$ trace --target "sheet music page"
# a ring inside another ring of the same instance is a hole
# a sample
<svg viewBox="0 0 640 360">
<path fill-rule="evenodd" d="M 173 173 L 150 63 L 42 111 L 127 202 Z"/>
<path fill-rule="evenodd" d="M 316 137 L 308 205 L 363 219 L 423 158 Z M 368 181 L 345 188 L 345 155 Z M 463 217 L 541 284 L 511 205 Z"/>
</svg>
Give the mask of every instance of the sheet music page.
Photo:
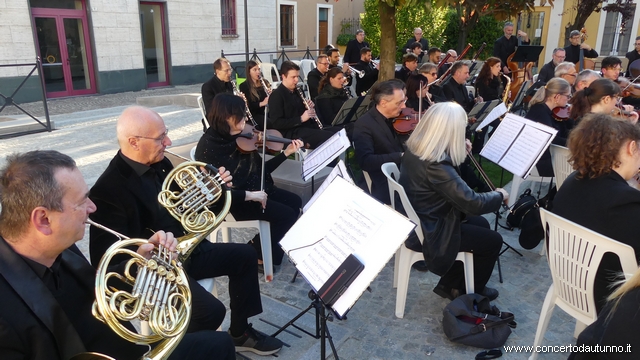
<svg viewBox="0 0 640 360">
<path fill-rule="evenodd" d="M 531 126 L 526 126 L 517 138 L 509 150 L 498 164 L 512 173 L 524 178 L 526 177 L 540 154 L 544 151 L 553 134 Z"/>
<path fill-rule="evenodd" d="M 302 178 L 306 181 L 331 162 L 336 157 L 349 148 L 350 142 L 344 129 L 342 129 L 305 157 L 303 161 Z"/>
<path fill-rule="evenodd" d="M 481 130 L 486 127 L 492 122 L 507 112 L 507 109 L 505 104 L 504 103 L 500 103 L 500 104 L 492 109 L 489 113 L 482 121 L 475 131 L 477 131 Z"/>
<path fill-rule="evenodd" d="M 330 183 L 326 189 L 297 221 L 279 243 L 304 278 L 317 290 L 322 286 L 324 282 L 337 268 L 351 252 L 360 259 L 366 267 L 339 299 L 334 303 L 333 308 L 339 315 L 344 315 L 372 282 L 415 226 L 410 220 L 366 194 L 361 189 L 338 176 Z"/>
<path fill-rule="evenodd" d="M 337 176 L 341 177 L 353 184 L 355 184 L 353 180 L 350 176 L 347 170 L 344 162 L 341 159 L 325 179 L 307 203 L 303 207 L 303 213 L 307 211 L 307 210 L 324 191 L 329 185 L 333 180 Z"/>
<path fill-rule="evenodd" d="M 509 148 L 524 126 L 524 118 L 511 114 L 507 114 L 491 137 L 481 151 L 480 155 L 497 164 L 498 164 Z"/>
</svg>

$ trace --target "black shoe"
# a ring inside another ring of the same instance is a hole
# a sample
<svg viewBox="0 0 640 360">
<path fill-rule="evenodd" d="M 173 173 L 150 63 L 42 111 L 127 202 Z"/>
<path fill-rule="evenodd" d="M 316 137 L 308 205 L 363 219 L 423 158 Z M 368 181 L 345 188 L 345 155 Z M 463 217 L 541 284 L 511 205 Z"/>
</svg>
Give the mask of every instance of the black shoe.
<svg viewBox="0 0 640 360">
<path fill-rule="evenodd" d="M 460 290 L 452 288 L 448 288 L 442 285 L 438 284 L 433 290 L 433 292 L 437 294 L 443 298 L 446 298 L 450 300 L 453 300 L 462 294 Z"/>
<path fill-rule="evenodd" d="M 241 337 L 232 337 L 237 352 L 250 351 L 259 355 L 270 355 L 276 353 L 282 348 L 283 344 L 280 340 L 262 333 L 252 328 L 252 324 L 250 324 Z"/>
<path fill-rule="evenodd" d="M 495 300 L 499 295 L 499 293 L 496 289 L 485 286 L 485 287 L 481 293 L 479 294 L 486 297 L 491 301 Z"/>
<path fill-rule="evenodd" d="M 425 261 L 418 261 L 412 265 L 412 268 L 418 271 L 423 272 L 427 272 L 428 270 L 428 268 Z"/>
</svg>

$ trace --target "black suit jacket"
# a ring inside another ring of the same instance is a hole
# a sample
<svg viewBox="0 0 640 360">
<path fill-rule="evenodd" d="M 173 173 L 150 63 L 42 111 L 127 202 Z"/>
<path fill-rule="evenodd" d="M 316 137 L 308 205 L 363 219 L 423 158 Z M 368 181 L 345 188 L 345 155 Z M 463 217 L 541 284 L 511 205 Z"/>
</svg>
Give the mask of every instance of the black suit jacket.
<svg viewBox="0 0 640 360">
<path fill-rule="evenodd" d="M 626 53 L 625 56 L 629 61 L 625 77 L 631 77 L 631 74 L 629 70 L 631 64 L 636 60 L 640 59 L 640 53 L 638 53 L 635 49 L 631 51 Z"/>
<path fill-rule="evenodd" d="M 364 76 L 361 78 L 357 76 L 356 89 L 356 96 L 361 96 L 363 92 L 368 91 L 374 84 L 377 80 L 379 75 L 379 70 L 370 62 L 365 62 L 361 60 L 353 67 L 358 70 L 364 71 Z"/>
<path fill-rule="evenodd" d="M 355 122 L 354 128 L 353 139 L 357 161 L 361 169 L 368 172 L 372 181 L 372 185 L 371 194 L 377 199 L 387 204 L 390 204 L 387 181 L 385 176 L 380 169 L 381 165 L 387 162 L 394 162 L 399 166 L 404 149 L 397 134 L 390 129 L 389 124 L 384 116 L 374 107 Z"/>
<path fill-rule="evenodd" d="M 474 104 L 474 100 L 470 98 L 467 88 L 464 84 L 458 84 L 453 78 L 449 78 L 449 80 L 444 83 L 442 87 L 443 92 L 445 97 L 450 101 L 454 101 L 459 104 L 464 108 L 467 113 L 473 108 Z"/>
<path fill-rule="evenodd" d="M 310 96 L 311 100 L 315 100 L 315 99 L 318 95 L 319 84 L 321 80 L 324 75 L 317 68 L 313 68 L 307 75 L 307 82 Z"/>
<path fill-rule="evenodd" d="M 352 64 L 357 63 L 361 58 L 360 54 L 360 50 L 365 47 L 370 48 L 369 44 L 365 40 L 361 43 L 356 40 L 358 39 L 353 39 L 348 42 L 346 47 L 344 56 L 343 57 L 343 63 L 347 63 Z"/>
<path fill-rule="evenodd" d="M 233 88 L 230 82 L 226 83 L 221 81 L 214 75 L 211 79 L 204 83 L 201 88 L 201 91 L 206 111 L 206 114 L 208 114 L 211 107 L 211 104 L 215 96 L 220 93 L 228 93 L 233 94 Z"/>
<path fill-rule="evenodd" d="M 544 65 L 541 69 L 538 76 L 537 81 L 545 83 L 547 82 L 554 77 L 555 70 L 556 66 L 553 62 L 553 60 Z"/>
</svg>

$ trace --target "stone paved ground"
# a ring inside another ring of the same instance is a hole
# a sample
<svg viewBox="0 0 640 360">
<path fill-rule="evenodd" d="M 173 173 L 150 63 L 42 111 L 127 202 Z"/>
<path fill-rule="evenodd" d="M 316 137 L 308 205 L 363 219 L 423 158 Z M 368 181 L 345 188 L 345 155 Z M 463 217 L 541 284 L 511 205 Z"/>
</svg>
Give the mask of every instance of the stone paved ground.
<svg viewBox="0 0 640 360">
<path fill-rule="evenodd" d="M 335 321 L 329 324 L 340 358 L 345 359 L 473 359 L 480 349 L 453 344 L 446 339 L 441 328 L 442 309 L 448 302 L 431 292 L 437 281 L 437 276 L 412 270 L 404 319 L 395 318 L 395 292 L 392 288 L 393 264 L 391 260 L 371 285 L 372 293 L 366 292 L 355 305 L 345 321 Z M 84 97 L 51 101 L 51 111 L 58 130 L 51 132 L 0 140 L 0 166 L 6 154 L 37 149 L 55 149 L 70 155 L 76 160 L 89 186 L 93 184 L 117 150 L 115 135 L 115 120 L 126 104 L 135 104 L 135 97 L 198 91 L 198 86 L 191 86 L 121 94 Z M 501 256 L 504 282 L 499 284 L 497 268 L 489 284 L 501 291 L 495 304 L 501 309 L 515 313 L 518 326 L 505 345 L 532 345 L 540 309 L 551 280 L 545 257 L 538 254 L 539 249 L 523 252 L 523 258 L 510 251 Z M 277 324 L 283 324 L 309 305 L 308 286 L 300 277 L 294 284 L 289 282 L 295 270 L 286 260 L 276 273 L 273 283 L 265 283 L 262 277 L 260 282 L 265 312 L 251 320 L 257 328 L 269 333 L 275 329 L 260 320 L 264 319 Z M 162 115 L 171 131 L 170 136 L 175 146 L 191 144 L 198 140 L 200 133 L 200 115 L 197 109 L 174 106 L 154 108 Z M 285 333 L 279 337 L 292 346 L 279 352 L 280 359 L 319 359 L 319 342 L 303 334 L 301 338 Z M 552 319 L 544 341 L 545 345 L 566 345 L 576 343 L 572 336 L 574 321 L 560 310 L 556 310 Z M 233 231 L 233 241 L 245 241 L 253 236 L 253 231 Z M 506 241 L 518 249 L 516 232 L 501 231 Z M 222 278 L 218 286 L 221 300 L 228 304 L 226 280 Z M 565 359 L 567 354 L 541 354 L 541 359 Z M 313 316 L 306 315 L 301 320 L 301 324 L 314 328 Z M 525 359 L 529 354 L 504 354 L 505 359 Z M 88 242 L 86 237 L 79 244 L 83 251 L 87 251 Z M 34 107 L 38 104 L 27 104 Z"/>
</svg>

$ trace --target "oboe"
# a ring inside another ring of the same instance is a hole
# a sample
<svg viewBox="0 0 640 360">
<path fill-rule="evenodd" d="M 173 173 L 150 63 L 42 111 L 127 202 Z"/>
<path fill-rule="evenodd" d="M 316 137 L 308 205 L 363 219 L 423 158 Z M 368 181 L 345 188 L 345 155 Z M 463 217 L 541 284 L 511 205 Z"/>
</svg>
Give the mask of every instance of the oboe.
<svg viewBox="0 0 640 360">
<path fill-rule="evenodd" d="M 259 81 L 260 81 L 263 88 L 267 95 L 268 96 L 270 95 L 272 90 L 267 85 L 264 79 L 260 74 L 259 77 Z"/>
<path fill-rule="evenodd" d="M 305 98 L 301 88 L 297 87 L 296 88 L 296 89 L 305 106 L 306 110 L 311 110 L 310 107 Z M 317 124 L 320 130 L 321 129 L 322 131 L 323 127 L 323 126 L 320 120 L 316 117 L 312 117 L 312 118 Z"/>
<path fill-rule="evenodd" d="M 244 100 L 245 104 L 245 113 L 247 117 L 250 121 L 254 127 L 257 127 L 257 124 L 254 119 L 249 109 L 247 100 L 245 96 L 242 92 L 239 91 L 235 82 L 231 81 L 232 86 L 234 95 L 241 97 Z"/>
</svg>

